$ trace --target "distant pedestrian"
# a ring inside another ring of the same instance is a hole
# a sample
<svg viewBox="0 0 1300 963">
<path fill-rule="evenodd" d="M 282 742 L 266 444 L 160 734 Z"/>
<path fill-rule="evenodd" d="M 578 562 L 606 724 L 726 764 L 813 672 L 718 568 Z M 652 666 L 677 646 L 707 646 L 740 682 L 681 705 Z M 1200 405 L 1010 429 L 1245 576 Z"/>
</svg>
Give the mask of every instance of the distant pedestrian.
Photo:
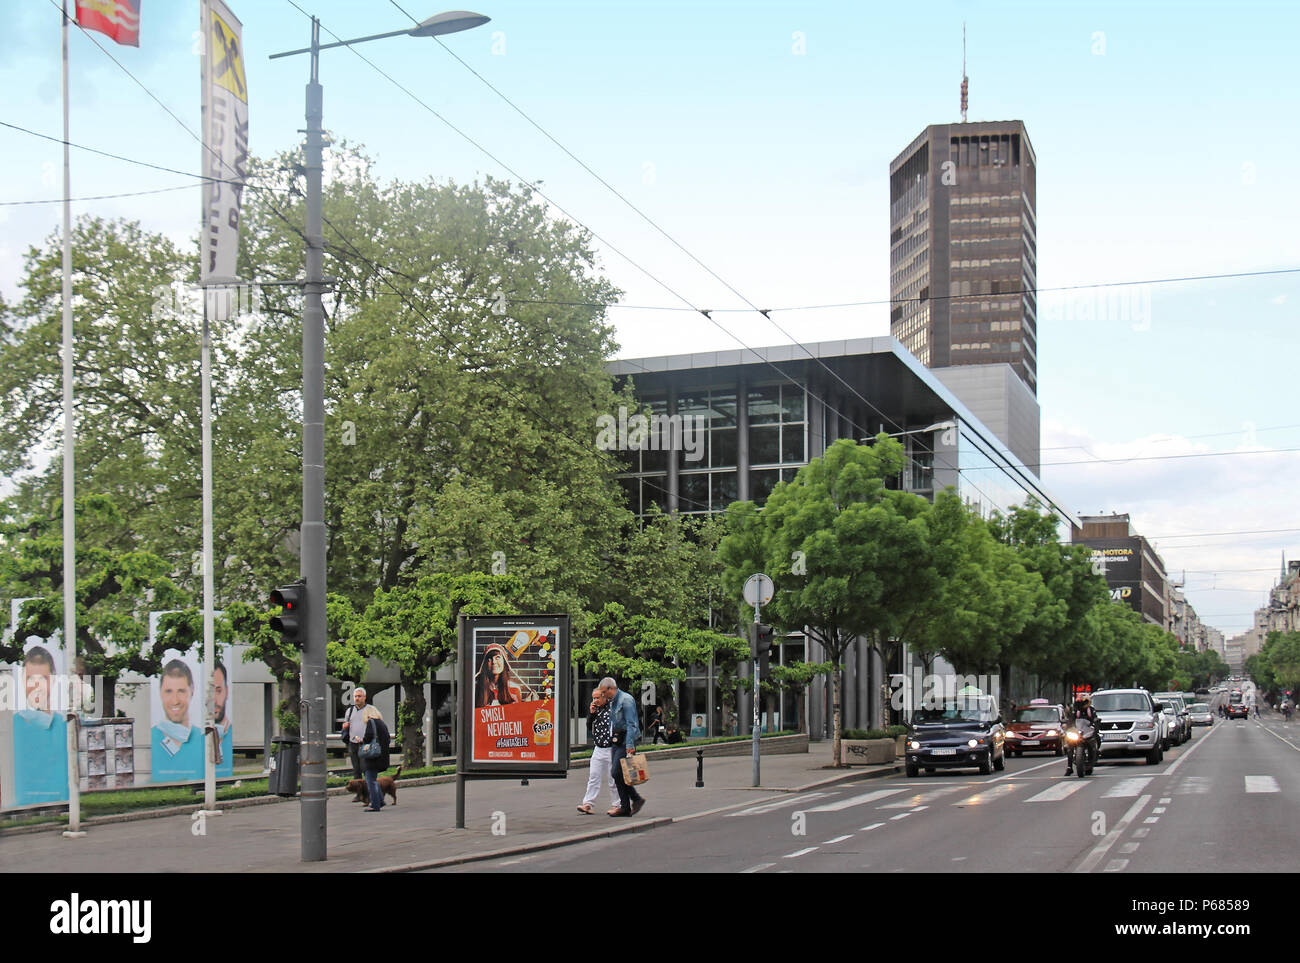
<svg viewBox="0 0 1300 963">
<path fill-rule="evenodd" d="M 611 708 L 602 690 L 598 687 L 593 690 L 588 719 L 589 731 L 593 745 L 593 752 L 590 763 L 588 781 L 583 801 L 577 808 L 579 812 L 590 815 L 594 813 L 593 805 L 597 800 L 602 781 L 607 784 L 610 798 L 610 814 L 616 813 L 622 807 L 610 766 L 612 752 L 611 737 Z"/>
<path fill-rule="evenodd" d="M 383 797 L 378 781 L 378 775 L 390 767 L 390 733 L 378 709 L 373 706 L 367 706 L 363 713 L 365 724 L 362 740 L 362 747 L 376 743 L 380 746 L 378 755 L 366 757 L 363 750 L 362 761 L 370 803 L 363 811 L 370 812 L 378 812 L 384 806 Z"/>
<path fill-rule="evenodd" d="M 367 691 L 358 685 L 353 691 L 353 705 L 346 710 L 342 726 L 341 737 L 346 747 L 352 768 L 352 779 L 363 779 L 363 768 L 358 754 L 365 728 L 364 712 L 366 708 Z"/>
<path fill-rule="evenodd" d="M 646 724 L 646 734 L 652 737 L 652 743 L 657 745 L 662 737 L 664 739 L 664 729 L 665 727 L 662 708 L 658 706 L 655 706 Z"/>
<path fill-rule="evenodd" d="M 620 806 L 617 810 L 611 810 L 609 815 L 629 817 L 639 812 L 645 804 L 645 799 L 624 781 L 621 763 L 624 758 L 635 754 L 635 745 L 640 734 L 636 701 L 630 694 L 619 689 L 613 678 L 607 677 L 601 680 L 600 687 L 611 707 L 612 748 L 611 759 L 611 772 L 619 794 Z"/>
</svg>

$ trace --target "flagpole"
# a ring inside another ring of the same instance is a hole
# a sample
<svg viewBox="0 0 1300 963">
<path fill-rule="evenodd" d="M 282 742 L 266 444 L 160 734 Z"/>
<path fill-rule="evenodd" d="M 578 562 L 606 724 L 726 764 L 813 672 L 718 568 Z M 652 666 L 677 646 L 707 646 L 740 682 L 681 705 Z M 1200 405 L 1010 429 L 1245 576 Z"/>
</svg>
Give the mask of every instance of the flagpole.
<svg viewBox="0 0 1300 963">
<path fill-rule="evenodd" d="M 64 438 L 63 465 L 63 598 L 64 602 L 63 641 L 66 662 L 65 671 L 71 671 L 76 655 L 76 605 L 74 487 L 73 348 L 70 183 L 69 38 L 67 0 L 63 0 L 62 12 L 63 174 L 62 321 Z M 80 830 L 79 770 L 75 743 L 69 746 L 69 828 L 66 835 L 84 835 Z M 69 724 L 70 740 L 75 732 L 75 724 Z"/>
</svg>

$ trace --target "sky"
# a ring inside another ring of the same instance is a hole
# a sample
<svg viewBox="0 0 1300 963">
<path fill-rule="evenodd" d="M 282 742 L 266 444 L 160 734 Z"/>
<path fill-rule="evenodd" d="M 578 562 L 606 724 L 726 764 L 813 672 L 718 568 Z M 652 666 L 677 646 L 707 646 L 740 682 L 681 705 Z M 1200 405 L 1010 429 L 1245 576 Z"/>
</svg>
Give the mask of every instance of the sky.
<svg viewBox="0 0 1300 963">
<path fill-rule="evenodd" d="M 1300 558 L 1300 408 L 1294 403 L 1300 302 L 1300 207 L 1292 168 L 1300 150 L 1293 45 L 1300 9 L 1286 2 L 1144 3 L 934 2 L 923 7 L 871 2 L 558 2 L 478 0 L 491 23 L 438 41 L 400 37 L 322 54 L 325 125 L 336 139 L 365 146 L 382 178 L 469 181 L 489 175 L 538 182 L 556 212 L 593 230 L 603 272 L 625 293 L 610 315 L 623 357 L 888 335 L 888 165 L 927 124 L 958 121 L 964 22 L 971 120 L 1024 120 L 1038 160 L 1039 391 L 1045 484 L 1062 506 L 1083 514 L 1129 512 L 1205 621 L 1231 636 L 1247 628 L 1286 558 Z M 199 74 L 197 0 L 144 0 L 139 49 L 74 30 L 70 43 L 71 141 L 182 172 L 171 174 L 73 150 L 72 197 L 179 187 L 161 195 L 76 202 L 72 212 L 130 218 L 184 242 L 198 233 L 198 142 Z M 302 127 L 306 58 L 267 59 L 310 42 L 309 13 L 321 17 L 323 41 L 395 30 L 438 11 L 380 0 L 230 0 L 243 24 L 252 152 L 265 156 L 294 147 Z M 0 121 L 55 137 L 61 134 L 59 15 L 54 0 L 0 0 L 8 29 L 0 36 Z M 0 126 L 0 295 L 17 297 L 25 250 L 58 230 L 58 204 L 12 204 L 61 196 L 61 147 Z M 89 38 L 93 36 L 182 121 L 183 128 Z M 555 144 L 556 140 L 650 218 L 648 223 Z M 712 326 L 690 307 L 714 310 Z M 745 306 L 774 309 L 771 322 Z"/>
</svg>

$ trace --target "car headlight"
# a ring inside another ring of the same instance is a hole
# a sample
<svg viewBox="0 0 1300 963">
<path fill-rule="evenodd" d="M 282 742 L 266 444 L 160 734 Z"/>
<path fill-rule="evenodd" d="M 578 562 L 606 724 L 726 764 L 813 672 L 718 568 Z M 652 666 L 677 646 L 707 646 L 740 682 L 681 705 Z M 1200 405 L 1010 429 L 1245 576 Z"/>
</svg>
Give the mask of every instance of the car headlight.
<svg viewBox="0 0 1300 963">
<path fill-rule="evenodd" d="M 983 743 L 985 741 L 982 739 L 975 739 L 971 738 L 967 743 L 968 747 L 974 748 Z"/>
<path fill-rule="evenodd" d="M 1058 731 L 1054 729 L 1049 729 L 1045 734 L 1046 737 L 1054 737 L 1058 735 Z"/>
<path fill-rule="evenodd" d="M 1020 734 L 1015 731 L 1007 731 L 1003 736 L 1008 739 L 1020 738 Z"/>
<path fill-rule="evenodd" d="M 1133 728 L 1138 729 L 1155 729 L 1155 721 L 1151 719 L 1135 722 Z"/>
<path fill-rule="evenodd" d="M 909 749 L 919 749 L 921 745 L 918 740 L 913 739 L 908 741 L 907 745 Z"/>
</svg>

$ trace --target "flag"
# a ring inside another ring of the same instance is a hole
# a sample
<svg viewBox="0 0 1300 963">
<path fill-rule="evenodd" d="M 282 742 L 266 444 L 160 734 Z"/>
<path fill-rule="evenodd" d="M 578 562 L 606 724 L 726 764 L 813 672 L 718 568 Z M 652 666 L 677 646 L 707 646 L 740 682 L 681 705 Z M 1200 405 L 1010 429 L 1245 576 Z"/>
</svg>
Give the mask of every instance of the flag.
<svg viewBox="0 0 1300 963">
<path fill-rule="evenodd" d="M 120 45 L 139 46 L 140 0 L 76 0 L 76 21 L 82 28 L 103 33 Z"/>
<path fill-rule="evenodd" d="M 242 51 L 242 26 L 222 0 L 201 0 L 202 90 L 203 170 L 206 181 L 203 190 L 203 225 L 201 267 L 201 281 L 235 279 L 238 251 L 241 201 L 248 167 L 248 97 Z"/>
</svg>

